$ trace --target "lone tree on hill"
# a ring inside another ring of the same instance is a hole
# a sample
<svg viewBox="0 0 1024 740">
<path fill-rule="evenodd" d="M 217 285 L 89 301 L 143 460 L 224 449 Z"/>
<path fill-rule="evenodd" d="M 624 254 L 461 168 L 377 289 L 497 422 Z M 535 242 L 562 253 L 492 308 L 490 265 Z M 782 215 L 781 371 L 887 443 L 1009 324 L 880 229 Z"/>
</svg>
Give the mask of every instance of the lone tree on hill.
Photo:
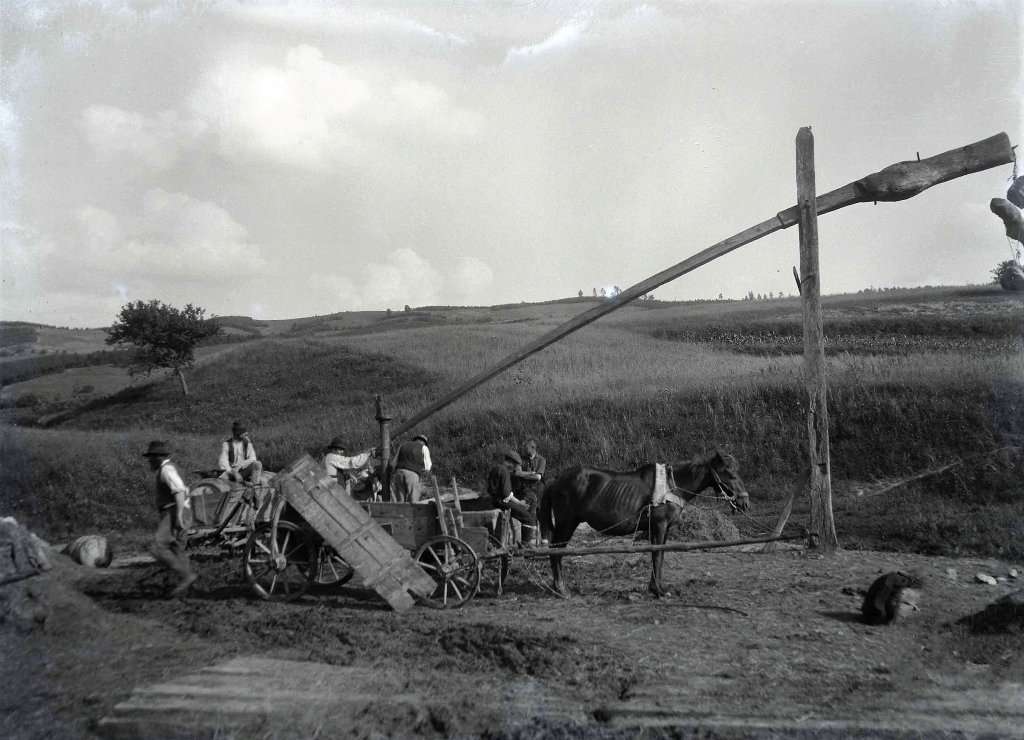
<svg viewBox="0 0 1024 740">
<path fill-rule="evenodd" d="M 189 304 L 181 310 L 154 299 L 147 302 L 138 301 L 124 305 L 115 323 L 107 331 L 106 343 L 110 345 L 132 345 L 135 350 L 131 360 L 130 370 L 132 374 L 149 373 L 158 368 L 172 369 L 180 380 L 183 396 L 189 395 L 184 369 L 194 366 L 194 349 L 200 341 L 218 335 L 222 329 L 213 318 L 206 318 L 204 309 Z"/>
</svg>

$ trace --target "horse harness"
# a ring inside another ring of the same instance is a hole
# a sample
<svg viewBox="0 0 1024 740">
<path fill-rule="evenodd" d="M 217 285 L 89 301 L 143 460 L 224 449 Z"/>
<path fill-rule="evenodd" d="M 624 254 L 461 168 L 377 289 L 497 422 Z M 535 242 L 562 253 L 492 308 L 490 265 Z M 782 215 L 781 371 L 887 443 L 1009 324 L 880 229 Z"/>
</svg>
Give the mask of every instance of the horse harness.
<svg viewBox="0 0 1024 740">
<path fill-rule="evenodd" d="M 738 512 L 739 508 L 736 503 L 737 494 L 729 485 L 725 483 L 711 465 L 707 467 L 712 476 L 717 496 L 705 496 L 698 491 L 692 491 L 678 486 L 675 482 L 673 465 L 667 463 L 663 465 L 657 464 L 656 469 L 654 499 L 651 506 L 659 506 L 665 503 L 669 502 L 681 507 L 687 502 L 675 492 L 680 491 L 693 497 L 722 499 L 729 503 L 733 510 Z M 667 490 L 659 497 L 658 492 L 659 483 L 658 479 L 663 473 L 665 477 Z"/>
</svg>

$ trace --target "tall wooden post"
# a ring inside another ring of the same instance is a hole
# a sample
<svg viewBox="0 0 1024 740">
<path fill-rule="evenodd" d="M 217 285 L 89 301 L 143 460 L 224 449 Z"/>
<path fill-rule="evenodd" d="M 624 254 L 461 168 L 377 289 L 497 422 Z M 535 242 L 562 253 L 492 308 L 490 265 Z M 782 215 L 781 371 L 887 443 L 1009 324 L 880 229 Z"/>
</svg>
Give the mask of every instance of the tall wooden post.
<svg viewBox="0 0 1024 740">
<path fill-rule="evenodd" d="M 391 495 L 390 478 L 390 449 L 391 445 L 390 432 L 390 425 L 391 417 L 385 414 L 383 408 L 382 397 L 378 394 L 375 399 L 375 417 L 379 426 L 380 478 L 383 489 L 382 498 L 390 499 Z"/>
<path fill-rule="evenodd" d="M 817 215 L 813 137 L 810 127 L 802 127 L 796 136 L 796 160 L 797 202 L 799 210 L 800 273 L 803 314 L 804 370 L 808 404 L 807 409 L 808 444 L 810 471 L 810 531 L 818 537 L 819 546 L 826 551 L 834 551 L 839 549 L 832 509 L 827 397 L 820 290 Z"/>
</svg>

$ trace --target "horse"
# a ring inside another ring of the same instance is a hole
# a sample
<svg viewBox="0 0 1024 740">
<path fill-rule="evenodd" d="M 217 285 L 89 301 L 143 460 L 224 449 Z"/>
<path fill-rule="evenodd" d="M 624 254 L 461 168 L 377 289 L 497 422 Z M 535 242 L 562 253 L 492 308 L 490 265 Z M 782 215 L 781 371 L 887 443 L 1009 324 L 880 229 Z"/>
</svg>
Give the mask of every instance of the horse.
<svg viewBox="0 0 1024 740">
<path fill-rule="evenodd" d="M 538 516 L 543 539 L 550 541 L 553 548 L 564 548 L 580 524 L 585 522 L 601 534 L 627 537 L 638 531 L 648 531 L 651 544 L 665 544 L 669 527 L 680 520 L 683 505 L 710 488 L 736 510 L 744 511 L 749 508 L 749 495 L 739 475 L 738 464 L 734 458 L 717 450 L 712 454 L 689 461 L 665 466 L 665 480 L 669 492 L 663 503 L 653 505 L 657 474 L 657 464 L 648 463 L 631 472 L 616 472 L 578 466 L 564 471 L 546 486 L 541 499 Z M 661 580 L 664 552 L 652 552 L 652 570 L 649 589 L 656 598 L 667 594 Z M 551 555 L 550 559 L 554 590 L 563 596 L 569 596 L 561 575 L 561 556 Z"/>
</svg>

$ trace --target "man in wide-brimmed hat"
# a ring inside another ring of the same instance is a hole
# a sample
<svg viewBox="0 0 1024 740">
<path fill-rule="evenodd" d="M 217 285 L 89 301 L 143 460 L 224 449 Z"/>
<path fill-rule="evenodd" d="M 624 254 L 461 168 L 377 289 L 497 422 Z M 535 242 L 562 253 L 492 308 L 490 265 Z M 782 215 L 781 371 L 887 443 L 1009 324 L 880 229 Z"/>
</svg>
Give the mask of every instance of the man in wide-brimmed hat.
<svg viewBox="0 0 1024 740">
<path fill-rule="evenodd" d="M 218 466 L 222 471 L 221 477 L 233 481 L 259 483 L 262 475 L 262 463 L 257 459 L 255 449 L 249 437 L 248 430 L 245 424 L 235 420 L 232 426 L 232 436 L 223 442 L 218 462 Z"/>
<path fill-rule="evenodd" d="M 401 445 L 390 462 L 391 472 L 391 495 L 392 501 L 417 503 L 420 499 L 421 491 L 421 476 L 431 471 L 432 463 L 426 435 L 420 434 Z"/>
<path fill-rule="evenodd" d="M 485 491 L 490 497 L 495 508 L 503 510 L 510 510 L 512 518 L 520 522 L 522 531 L 522 544 L 526 547 L 532 546 L 537 525 L 536 499 L 526 501 L 519 499 L 514 495 L 512 481 L 514 474 L 522 469 L 523 463 L 521 456 L 514 450 L 505 451 L 501 462 L 496 464 L 488 471 L 485 482 Z"/>
<path fill-rule="evenodd" d="M 182 578 L 171 594 L 183 597 L 199 577 L 192 569 L 188 556 L 185 551 L 188 527 L 191 513 L 188 488 L 184 483 L 178 470 L 170 460 L 170 451 L 166 443 L 161 441 L 152 441 L 143 456 L 149 460 L 150 467 L 156 474 L 156 504 L 160 517 L 151 548 L 151 553 L 156 559 Z"/>
<path fill-rule="evenodd" d="M 338 480 L 343 485 L 350 481 L 354 489 L 364 486 L 370 476 L 369 463 L 375 452 L 374 448 L 362 453 L 352 456 L 347 455 L 345 441 L 340 437 L 334 437 L 328 444 L 322 463 L 330 476 Z M 378 490 L 380 486 L 374 481 Z M 374 495 L 377 490 L 373 490 Z"/>
</svg>

